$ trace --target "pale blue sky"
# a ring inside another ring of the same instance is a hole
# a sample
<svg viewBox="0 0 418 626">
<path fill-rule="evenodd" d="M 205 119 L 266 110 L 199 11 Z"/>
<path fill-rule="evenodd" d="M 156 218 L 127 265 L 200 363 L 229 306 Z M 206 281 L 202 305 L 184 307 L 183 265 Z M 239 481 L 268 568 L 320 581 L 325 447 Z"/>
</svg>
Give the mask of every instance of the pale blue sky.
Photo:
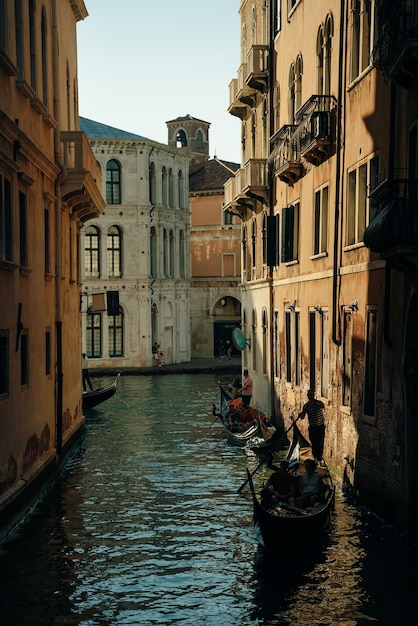
<svg viewBox="0 0 418 626">
<path fill-rule="evenodd" d="M 240 28 L 238 11 L 240 0 L 115 0 L 85 0 L 89 16 L 77 26 L 78 49 L 79 97 L 80 115 L 167 144 L 167 121 L 189 114 L 210 123 L 210 156 L 240 163 L 240 120 L 228 113 L 230 80 L 237 77 L 240 55 L 239 33 Z"/>
</svg>

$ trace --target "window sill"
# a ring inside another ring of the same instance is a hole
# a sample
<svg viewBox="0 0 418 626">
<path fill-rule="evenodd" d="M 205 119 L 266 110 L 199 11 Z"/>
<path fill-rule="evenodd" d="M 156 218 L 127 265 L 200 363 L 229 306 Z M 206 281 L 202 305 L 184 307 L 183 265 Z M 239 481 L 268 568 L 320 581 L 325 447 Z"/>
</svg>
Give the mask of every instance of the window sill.
<svg viewBox="0 0 418 626">
<path fill-rule="evenodd" d="M 328 257 L 328 253 L 326 252 L 320 252 L 322 253 L 315 254 L 310 257 L 311 258 L 309 259 L 314 261 L 320 259 L 326 258 Z"/>
</svg>

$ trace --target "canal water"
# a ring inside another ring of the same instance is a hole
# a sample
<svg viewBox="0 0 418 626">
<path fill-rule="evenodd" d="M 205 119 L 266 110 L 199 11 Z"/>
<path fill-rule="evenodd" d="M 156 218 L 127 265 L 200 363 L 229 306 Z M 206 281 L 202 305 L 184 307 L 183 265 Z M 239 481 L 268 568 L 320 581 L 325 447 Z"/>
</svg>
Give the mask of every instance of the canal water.
<svg viewBox="0 0 418 626">
<path fill-rule="evenodd" d="M 417 558 L 398 538 L 394 531 L 365 509 L 354 505 L 337 489 L 336 507 L 329 539 L 309 554 L 267 554 L 256 543 L 251 523 L 252 509 L 247 490 L 237 493 L 246 476 L 246 467 L 255 468 L 257 461 L 229 443 L 218 421 L 213 423 L 211 409 L 218 396 L 216 374 L 159 375 L 121 378 L 117 396 L 88 413 L 84 447 L 65 470 L 57 487 L 8 541 L 0 546 L 0 622 L 1 626 L 124 625 L 244 626 L 257 625 L 411 625 L 417 622 Z"/>
</svg>

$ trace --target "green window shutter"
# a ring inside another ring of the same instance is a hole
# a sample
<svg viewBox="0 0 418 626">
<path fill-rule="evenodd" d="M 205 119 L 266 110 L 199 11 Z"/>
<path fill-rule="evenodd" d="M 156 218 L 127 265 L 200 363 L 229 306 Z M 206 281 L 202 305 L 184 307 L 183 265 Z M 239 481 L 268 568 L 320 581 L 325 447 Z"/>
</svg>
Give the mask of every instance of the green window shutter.
<svg viewBox="0 0 418 626">
<path fill-rule="evenodd" d="M 278 255 L 279 247 L 279 215 L 272 216 L 267 216 L 267 265 L 270 267 L 279 266 L 279 253 Z"/>
</svg>

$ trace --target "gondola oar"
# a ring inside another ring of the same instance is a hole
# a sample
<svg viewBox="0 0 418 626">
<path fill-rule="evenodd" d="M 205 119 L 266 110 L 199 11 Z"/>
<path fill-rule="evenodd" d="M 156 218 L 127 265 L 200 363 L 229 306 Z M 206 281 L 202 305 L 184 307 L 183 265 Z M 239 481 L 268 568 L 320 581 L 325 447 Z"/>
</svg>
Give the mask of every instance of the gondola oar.
<svg viewBox="0 0 418 626">
<path fill-rule="evenodd" d="M 257 471 L 261 468 L 267 460 L 271 454 L 267 454 L 264 459 L 260 462 L 253 472 L 250 473 L 248 469 L 247 468 L 248 477 L 240 487 L 237 492 L 240 493 L 245 486 L 246 486 L 249 481 L 250 477 L 254 476 Z M 277 445 L 291 429 L 295 423 L 296 423 L 299 418 L 299 416 L 294 420 L 293 420 L 291 424 L 287 430 L 283 433 L 277 441 L 275 445 Z"/>
</svg>

